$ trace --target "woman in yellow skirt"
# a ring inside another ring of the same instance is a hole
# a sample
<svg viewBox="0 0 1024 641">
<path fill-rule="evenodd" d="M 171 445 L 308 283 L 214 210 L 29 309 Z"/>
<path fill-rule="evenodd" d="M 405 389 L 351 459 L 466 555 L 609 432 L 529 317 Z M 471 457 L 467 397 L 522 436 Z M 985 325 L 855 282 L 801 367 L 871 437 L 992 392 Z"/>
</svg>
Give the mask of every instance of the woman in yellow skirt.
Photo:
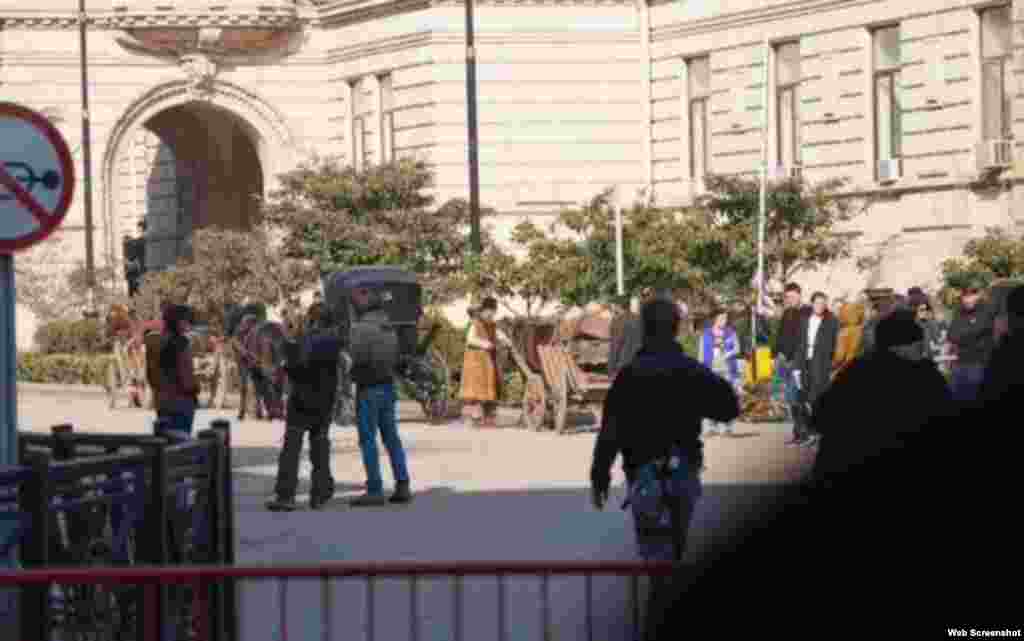
<svg viewBox="0 0 1024 641">
<path fill-rule="evenodd" d="M 462 371 L 461 397 L 465 407 L 464 413 L 472 420 L 474 427 L 496 427 L 497 402 L 501 395 L 502 382 L 496 355 L 498 342 L 511 345 L 510 339 L 497 327 L 494 319 L 497 309 L 497 301 L 492 297 L 487 297 L 473 315 L 468 335 Z"/>
</svg>

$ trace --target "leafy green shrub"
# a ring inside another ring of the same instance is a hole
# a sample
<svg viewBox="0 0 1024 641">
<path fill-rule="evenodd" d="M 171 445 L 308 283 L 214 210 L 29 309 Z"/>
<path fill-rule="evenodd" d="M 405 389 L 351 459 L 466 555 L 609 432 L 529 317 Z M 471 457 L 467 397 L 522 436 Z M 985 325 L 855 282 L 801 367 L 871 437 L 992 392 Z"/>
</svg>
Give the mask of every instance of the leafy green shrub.
<svg viewBox="0 0 1024 641">
<path fill-rule="evenodd" d="M 461 371 L 465 349 L 466 333 L 465 327 L 459 327 L 455 325 L 440 313 L 428 313 L 424 322 L 429 326 L 434 324 L 432 346 L 438 350 L 445 360 L 453 376 L 457 376 Z"/>
<path fill-rule="evenodd" d="M 112 363 L 112 356 L 99 354 L 82 355 L 74 354 L 45 354 L 38 352 L 24 352 L 18 354 L 17 365 L 17 381 L 31 383 L 101 385 L 105 383 L 107 367 Z"/>
<path fill-rule="evenodd" d="M 107 336 L 103 322 L 96 319 L 82 319 L 80 320 L 64 320 L 54 321 L 40 325 L 36 330 L 35 339 L 38 351 L 43 354 L 94 354 L 109 353 L 112 349 L 112 342 Z"/>
<path fill-rule="evenodd" d="M 682 346 L 686 354 L 697 360 L 699 352 L 699 342 L 700 334 L 695 332 L 687 332 L 678 338 L 679 342 Z"/>
</svg>

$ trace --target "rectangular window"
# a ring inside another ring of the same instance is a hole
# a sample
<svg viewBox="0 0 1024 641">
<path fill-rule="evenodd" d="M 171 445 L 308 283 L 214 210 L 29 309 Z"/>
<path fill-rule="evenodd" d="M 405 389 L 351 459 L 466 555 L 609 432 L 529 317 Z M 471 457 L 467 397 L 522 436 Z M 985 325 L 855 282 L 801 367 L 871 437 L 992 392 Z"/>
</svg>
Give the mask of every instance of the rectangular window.
<svg viewBox="0 0 1024 641">
<path fill-rule="evenodd" d="M 394 161 L 394 138 L 393 115 L 392 111 L 394 107 L 393 98 L 392 78 L 390 74 L 379 77 L 379 102 L 380 106 L 379 115 L 379 147 L 381 151 L 381 163 L 388 163 Z"/>
<path fill-rule="evenodd" d="M 900 156 L 901 126 L 902 113 L 899 98 L 900 46 L 899 26 L 879 28 L 872 34 L 875 64 L 874 73 L 875 145 L 875 161 L 895 159 Z M 876 173 L 878 170 L 878 162 L 876 162 Z"/>
<path fill-rule="evenodd" d="M 1011 129 L 1011 99 L 1007 90 L 1007 75 L 1011 72 L 1010 68 L 1011 42 L 1011 15 L 1009 6 L 986 9 L 981 12 L 982 58 L 982 88 L 983 136 L 985 140 L 996 140 L 1009 138 Z"/>
<path fill-rule="evenodd" d="M 798 89 L 801 77 L 799 42 L 779 44 L 775 49 L 776 63 L 776 91 L 777 99 L 776 122 L 777 164 L 788 171 L 798 168 L 800 164 L 800 140 L 799 97 Z"/>
<path fill-rule="evenodd" d="M 690 143 L 690 177 L 695 180 L 701 179 L 710 172 L 709 115 L 708 104 L 710 93 L 710 66 L 708 57 L 693 58 L 687 61 L 689 106 L 688 110 Z"/>
</svg>

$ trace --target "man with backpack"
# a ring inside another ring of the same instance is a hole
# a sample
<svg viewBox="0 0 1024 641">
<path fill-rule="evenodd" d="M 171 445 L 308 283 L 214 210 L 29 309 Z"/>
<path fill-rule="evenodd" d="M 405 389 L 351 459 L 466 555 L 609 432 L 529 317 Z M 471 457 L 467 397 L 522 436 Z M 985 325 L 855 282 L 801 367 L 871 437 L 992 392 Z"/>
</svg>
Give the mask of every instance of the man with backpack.
<svg viewBox="0 0 1024 641">
<path fill-rule="evenodd" d="M 399 364 L 400 350 L 398 337 L 383 307 L 383 301 L 379 293 L 360 288 L 352 293 L 353 306 L 357 316 L 352 324 L 350 349 L 352 358 L 351 378 L 356 385 L 357 421 L 360 447 L 367 476 L 367 489 L 365 494 L 351 501 L 353 506 L 375 506 L 389 503 L 408 503 L 411 499 L 410 482 L 404 449 L 398 433 L 395 372 Z M 396 486 L 390 499 L 384 495 L 377 442 L 378 430 L 389 457 Z"/>
<path fill-rule="evenodd" d="M 611 466 L 620 452 L 628 485 L 628 497 L 623 507 L 632 507 L 639 555 L 647 561 L 681 561 L 689 527 L 701 490 L 700 473 L 703 465 L 702 422 L 704 418 L 723 423 L 734 421 L 740 414 L 739 400 L 731 384 L 686 354 L 676 338 L 683 318 L 679 307 L 671 301 L 655 300 L 642 307 L 643 346 L 637 355 L 616 377 L 605 400 L 601 429 L 596 443 L 591 471 L 592 500 L 596 509 L 603 509 L 608 497 Z M 662 610 L 662 587 L 654 586 L 648 606 L 648 639 L 659 639 L 666 612 Z"/>
</svg>

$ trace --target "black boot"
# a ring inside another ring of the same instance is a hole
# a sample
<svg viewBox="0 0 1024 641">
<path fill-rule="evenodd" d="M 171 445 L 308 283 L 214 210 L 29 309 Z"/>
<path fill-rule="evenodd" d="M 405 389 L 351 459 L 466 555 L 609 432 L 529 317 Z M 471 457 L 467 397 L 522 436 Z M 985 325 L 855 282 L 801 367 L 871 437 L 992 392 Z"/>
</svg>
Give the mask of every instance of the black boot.
<svg viewBox="0 0 1024 641">
<path fill-rule="evenodd" d="M 412 498 L 409 481 L 397 481 L 395 491 L 393 495 L 390 499 L 390 503 L 401 504 L 405 504 L 411 502 Z"/>
</svg>

